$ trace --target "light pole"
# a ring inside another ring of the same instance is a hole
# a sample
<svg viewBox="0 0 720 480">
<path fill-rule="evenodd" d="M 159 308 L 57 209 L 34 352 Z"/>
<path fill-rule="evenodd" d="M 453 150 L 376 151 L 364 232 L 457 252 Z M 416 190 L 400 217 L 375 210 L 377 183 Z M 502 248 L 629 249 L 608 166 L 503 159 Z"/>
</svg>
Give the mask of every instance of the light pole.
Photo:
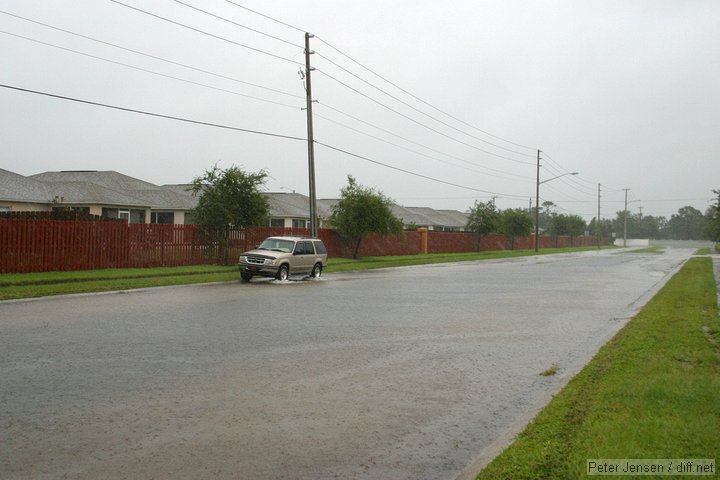
<svg viewBox="0 0 720 480">
<path fill-rule="evenodd" d="M 540 159 L 540 155 L 541 151 L 538 149 L 537 164 L 537 169 L 536 192 L 536 202 L 535 209 L 536 207 L 535 218 L 535 252 L 539 252 L 539 186 L 544 183 L 569 175 L 578 175 L 578 172 L 570 172 L 566 173 L 541 181 L 540 181 L 539 177 Z"/>
</svg>

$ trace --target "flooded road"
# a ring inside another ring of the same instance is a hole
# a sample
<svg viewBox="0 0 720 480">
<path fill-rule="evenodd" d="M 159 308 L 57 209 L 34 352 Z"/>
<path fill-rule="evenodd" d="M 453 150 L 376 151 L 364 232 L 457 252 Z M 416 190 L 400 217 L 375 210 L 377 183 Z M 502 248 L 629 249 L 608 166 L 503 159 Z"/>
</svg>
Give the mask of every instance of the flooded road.
<svg viewBox="0 0 720 480">
<path fill-rule="evenodd" d="M 334 275 L 303 282 L 266 281 L 165 288 L 133 292 L 0 303 L 0 477 L 5 479 L 38 478 L 94 478 L 403 479 L 453 479 L 471 474 L 510 438 L 660 287 L 692 251 L 671 248 L 662 254 L 619 254 L 608 251 L 402 268 Z M 540 373 L 556 364 L 558 374 L 546 377 Z"/>
</svg>

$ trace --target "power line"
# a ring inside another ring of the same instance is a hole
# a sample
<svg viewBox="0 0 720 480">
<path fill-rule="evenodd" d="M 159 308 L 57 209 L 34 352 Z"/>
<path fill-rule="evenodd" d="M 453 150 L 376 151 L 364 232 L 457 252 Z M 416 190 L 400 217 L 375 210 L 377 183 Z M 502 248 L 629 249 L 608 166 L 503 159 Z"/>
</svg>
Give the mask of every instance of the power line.
<svg viewBox="0 0 720 480">
<path fill-rule="evenodd" d="M 201 121 L 180 117 L 135 109 L 81 99 L 8 85 L 0 84 L 2 88 L 54 98 L 84 104 L 160 118 L 212 127 L 225 129 L 247 133 L 306 142 L 307 139 L 299 137 L 260 131 Z M 527 198 L 523 195 L 516 195 L 489 191 L 450 182 L 421 174 L 380 162 L 322 142 L 315 141 L 317 144 L 338 152 L 404 173 L 438 183 L 478 192 L 506 197 Z"/>
<path fill-rule="evenodd" d="M 517 181 L 520 178 L 526 178 L 529 180 L 533 180 L 529 177 L 522 177 L 518 175 L 515 175 L 516 178 L 512 178 L 491 173 L 483 172 L 450 162 L 426 154 L 397 144 L 368 133 L 361 131 L 337 121 L 331 119 L 321 114 L 316 113 L 313 115 L 327 121 L 368 137 L 404 150 L 420 156 L 446 164 L 484 175 Z"/>
<path fill-rule="evenodd" d="M 0 30 L 1 33 L 19 38 L 47 46 L 87 57 L 128 68 L 147 73 L 210 89 L 263 102 L 295 109 L 299 109 L 300 107 L 240 93 L 229 90 L 174 76 L 132 65 L 112 60 L 49 43 L 23 36 Z"/>
<path fill-rule="evenodd" d="M 245 10 L 268 19 L 277 23 L 293 29 L 302 33 L 308 32 L 307 30 L 297 27 L 285 22 L 281 21 L 270 16 L 248 8 L 230 0 L 224 0 L 228 3 Z"/>
<path fill-rule="evenodd" d="M 489 136 L 513 145 L 531 150 L 536 150 L 536 147 L 531 147 L 514 142 L 480 129 L 436 107 L 389 80 L 368 67 L 359 62 L 343 52 L 339 49 L 320 37 L 316 35 L 316 38 L 351 61 L 389 84 L 418 101 L 452 119 L 459 122 L 464 125 Z"/>
<path fill-rule="evenodd" d="M 327 108 L 344 116 L 397 138 L 409 143 L 420 147 L 432 152 L 443 155 L 449 158 L 460 161 L 469 165 L 490 171 L 524 179 L 533 180 L 533 178 L 504 171 L 488 167 L 474 163 L 462 158 L 436 149 L 402 136 L 391 131 L 342 111 L 325 103 L 318 103 L 322 107 Z"/>
<path fill-rule="evenodd" d="M 144 115 L 183 122 L 237 131 L 260 135 L 301 141 L 305 142 L 307 139 L 293 136 L 247 129 L 225 125 L 208 122 L 194 120 L 186 118 L 151 112 L 86 100 L 55 94 L 28 89 L 4 84 L 0 84 L 0 87 L 18 91 L 28 93 L 90 105 Z"/>
<path fill-rule="evenodd" d="M 164 62 L 170 64 L 228 80 L 272 92 L 301 99 L 306 97 L 249 82 L 185 64 L 126 47 L 92 37 L 67 30 L 45 23 L 0 10 L 0 13 L 10 16 L 32 23 L 71 35 L 132 53 Z"/>
<path fill-rule="evenodd" d="M 281 38 L 236 22 L 221 16 L 186 3 L 180 0 L 171 0 L 188 8 L 195 10 L 218 19 L 253 32 L 284 43 L 301 49 L 304 48 L 302 45 L 296 44 Z"/>
<path fill-rule="evenodd" d="M 531 165 L 535 163 L 518 160 L 491 152 L 483 149 L 476 146 L 455 138 L 414 119 L 395 109 L 386 105 L 336 78 L 324 71 L 316 68 L 317 72 L 321 73 L 352 91 L 388 110 L 408 120 L 433 132 L 458 143 L 490 155 L 517 163 Z"/>
<path fill-rule="evenodd" d="M 523 156 L 534 158 L 534 155 L 516 151 L 488 141 L 479 137 L 469 134 L 442 120 L 421 110 L 366 80 L 318 52 L 316 54 L 338 68 L 349 74 L 359 80 L 400 103 L 425 116 L 445 126 L 476 140 L 480 141 L 500 149 Z"/>
<path fill-rule="evenodd" d="M 125 7 L 142 13 L 152 17 L 193 31 L 240 47 L 278 59 L 286 61 L 298 65 L 297 61 L 253 47 L 232 40 L 176 21 L 170 19 L 127 4 L 123 3 L 118 0 L 108 0 L 112 2 Z"/>
<path fill-rule="evenodd" d="M 316 140 L 315 143 L 340 153 L 378 165 L 394 170 L 438 183 L 478 192 L 502 196 L 520 198 L 528 198 L 524 195 L 516 195 L 489 191 L 475 188 L 446 181 L 414 172 L 387 164 L 355 153 L 332 146 Z"/>
<path fill-rule="evenodd" d="M 536 147 L 531 147 L 517 143 L 478 128 L 450 114 L 420 98 L 374 71 L 356 60 L 319 36 L 315 35 L 317 39 L 341 55 L 372 74 L 414 99 L 442 114 L 466 126 L 491 137 L 519 147 L 535 151 Z M 267 19 L 300 32 L 304 32 L 309 31 L 279 20 L 271 16 L 246 7 L 230 0 L 225 0 L 226 2 Z M 336 66 L 340 68 L 366 83 L 401 102 L 405 103 L 381 89 L 362 79 L 353 73 L 322 55 L 318 54 Z M 480 140 L 489 143 L 486 140 Z M 499 146 L 497 148 L 505 148 Z M 498 146 L 493 144 L 490 145 Z"/>
</svg>

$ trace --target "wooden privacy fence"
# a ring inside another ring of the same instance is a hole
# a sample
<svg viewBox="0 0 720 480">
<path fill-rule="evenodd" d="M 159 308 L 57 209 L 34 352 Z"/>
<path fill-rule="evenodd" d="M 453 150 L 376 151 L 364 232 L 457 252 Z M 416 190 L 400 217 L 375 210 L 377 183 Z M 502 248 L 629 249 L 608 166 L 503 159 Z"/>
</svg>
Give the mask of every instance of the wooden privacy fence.
<svg viewBox="0 0 720 480">
<path fill-rule="evenodd" d="M 203 237 L 196 225 L 128 224 L 122 221 L 25 219 L 19 218 L 0 218 L 0 273 L 27 273 L 31 272 L 208 264 L 234 264 L 242 252 L 253 248 L 265 238 L 274 235 L 309 235 L 309 229 L 290 229 L 271 227 L 256 227 L 244 229 L 227 229 L 215 236 L 219 241 L 210 241 Z M 512 248 L 512 242 L 503 235 L 483 235 L 479 246 L 475 234 L 466 232 L 406 231 L 403 235 L 384 237 L 373 235 L 362 241 L 360 256 L 407 255 L 426 253 L 451 253 L 481 250 L 499 250 Z M 351 257 L 355 245 L 344 241 L 334 229 L 320 229 L 318 235 L 325 243 L 330 257 Z M 598 245 L 596 237 L 541 237 L 540 248 Z M 514 248 L 532 248 L 534 244 L 532 237 L 515 238 Z"/>
</svg>

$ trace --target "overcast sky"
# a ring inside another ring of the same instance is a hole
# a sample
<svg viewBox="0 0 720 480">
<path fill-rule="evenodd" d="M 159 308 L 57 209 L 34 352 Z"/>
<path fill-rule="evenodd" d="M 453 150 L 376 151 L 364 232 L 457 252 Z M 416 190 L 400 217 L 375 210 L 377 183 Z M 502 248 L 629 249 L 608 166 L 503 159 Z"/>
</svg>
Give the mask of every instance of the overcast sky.
<svg viewBox="0 0 720 480">
<path fill-rule="evenodd" d="M 336 198 L 350 173 L 362 184 L 376 188 L 402 205 L 466 210 L 477 200 L 486 201 L 496 195 L 499 208 L 527 207 L 535 192 L 537 149 L 541 150 L 541 199 L 555 202 L 562 213 L 578 213 L 588 221 L 596 215 L 598 183 L 602 184 L 601 216 L 612 217 L 623 207 L 624 190 L 629 188 L 630 211 L 668 217 L 686 204 L 705 211 L 720 181 L 720 0 L 522 1 L 402 1 L 116 0 L 0 0 L 0 84 L 236 128 L 300 138 L 290 139 L 175 121 L 0 88 L 2 147 L 0 167 L 25 175 L 57 170 L 113 170 L 157 184 L 187 183 L 215 164 L 269 172 L 267 190 L 308 192 L 305 93 L 302 76 L 304 31 L 316 35 L 311 39 L 315 140 L 318 198 Z M 576 170 L 580 175 L 550 179 Z"/>
</svg>

